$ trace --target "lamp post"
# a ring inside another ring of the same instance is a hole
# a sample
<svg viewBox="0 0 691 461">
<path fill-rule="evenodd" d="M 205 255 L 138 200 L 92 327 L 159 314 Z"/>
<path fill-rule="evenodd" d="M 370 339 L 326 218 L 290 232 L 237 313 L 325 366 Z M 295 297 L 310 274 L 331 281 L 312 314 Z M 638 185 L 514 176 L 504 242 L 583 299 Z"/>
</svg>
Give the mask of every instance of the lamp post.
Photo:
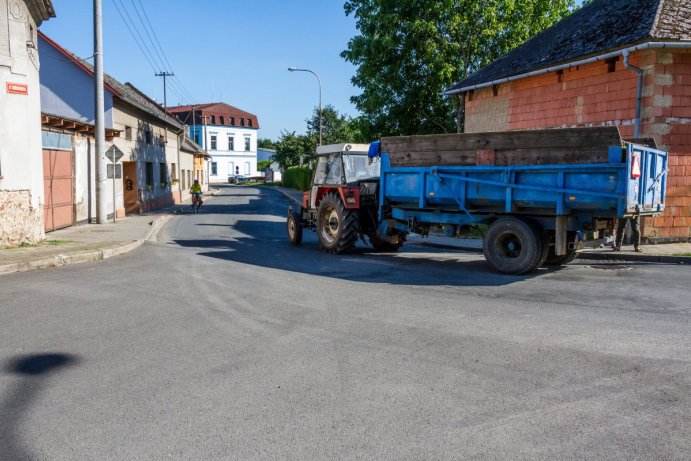
<svg viewBox="0 0 691 461">
<path fill-rule="evenodd" d="M 288 69 L 290 72 L 294 72 L 298 71 L 303 72 L 308 72 L 312 74 L 317 78 L 319 85 L 319 145 L 323 144 L 322 143 L 322 91 L 321 82 L 319 76 L 314 72 L 310 70 L 293 67 L 289 67 Z"/>
</svg>

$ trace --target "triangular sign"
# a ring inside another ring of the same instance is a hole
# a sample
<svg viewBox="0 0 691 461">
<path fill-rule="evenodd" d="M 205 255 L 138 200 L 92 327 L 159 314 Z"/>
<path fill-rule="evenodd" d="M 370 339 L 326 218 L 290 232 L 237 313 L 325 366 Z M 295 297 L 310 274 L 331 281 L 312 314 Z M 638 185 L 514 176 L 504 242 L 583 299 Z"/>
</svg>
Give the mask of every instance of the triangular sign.
<svg viewBox="0 0 691 461">
<path fill-rule="evenodd" d="M 637 155 L 633 155 L 631 174 L 632 179 L 633 178 L 639 178 L 641 175 L 639 160 L 639 156 Z"/>
</svg>

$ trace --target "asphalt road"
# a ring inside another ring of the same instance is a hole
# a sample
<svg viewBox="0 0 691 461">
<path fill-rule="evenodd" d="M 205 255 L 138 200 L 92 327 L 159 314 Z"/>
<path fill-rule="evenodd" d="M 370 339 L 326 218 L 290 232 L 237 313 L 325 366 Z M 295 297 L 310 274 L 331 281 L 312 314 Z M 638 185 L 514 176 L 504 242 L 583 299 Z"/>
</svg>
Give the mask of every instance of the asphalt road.
<svg viewBox="0 0 691 461">
<path fill-rule="evenodd" d="M 477 254 L 407 246 L 399 254 L 375 254 L 362 250 L 353 255 L 333 256 L 320 253 L 315 235 L 308 231 L 301 247 L 290 246 L 285 235 L 286 198 L 269 188 L 228 187 L 197 214 L 177 215 L 154 241 L 126 255 L 102 261 L 0 277 L 0 459 L 97 460 L 194 459 L 688 459 L 691 452 L 691 268 L 684 266 L 588 262 L 520 277 L 495 274 Z"/>
</svg>

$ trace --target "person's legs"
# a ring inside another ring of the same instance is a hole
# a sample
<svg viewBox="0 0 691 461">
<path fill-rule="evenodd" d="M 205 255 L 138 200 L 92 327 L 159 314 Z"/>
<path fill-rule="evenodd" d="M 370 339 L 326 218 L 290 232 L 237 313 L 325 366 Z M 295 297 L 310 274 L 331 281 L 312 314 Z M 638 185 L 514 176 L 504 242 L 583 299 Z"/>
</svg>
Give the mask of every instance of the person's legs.
<svg viewBox="0 0 691 461">
<path fill-rule="evenodd" d="M 634 251 L 640 251 L 640 242 L 641 238 L 640 231 L 640 220 L 639 216 L 636 216 L 631 219 L 632 237 L 632 241 L 634 245 Z"/>
<path fill-rule="evenodd" d="M 624 232 L 628 218 L 619 218 L 616 230 L 614 248 L 618 250 L 623 243 Z"/>
</svg>

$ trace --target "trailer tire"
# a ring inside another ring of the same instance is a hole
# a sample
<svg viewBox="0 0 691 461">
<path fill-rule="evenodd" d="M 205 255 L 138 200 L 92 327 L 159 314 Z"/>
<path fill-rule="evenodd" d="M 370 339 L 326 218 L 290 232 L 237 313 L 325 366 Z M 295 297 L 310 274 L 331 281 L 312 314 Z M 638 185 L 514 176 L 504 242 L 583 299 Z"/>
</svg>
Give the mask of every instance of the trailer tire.
<svg viewBox="0 0 691 461">
<path fill-rule="evenodd" d="M 296 212 L 292 212 L 288 214 L 287 223 L 287 231 L 289 240 L 291 244 L 297 246 L 302 242 L 303 232 L 303 228 L 301 224 L 301 218 Z"/>
<path fill-rule="evenodd" d="M 347 209 L 345 207 L 337 194 L 332 192 L 326 195 L 320 202 L 317 215 L 317 232 L 320 242 L 322 250 L 331 254 L 339 254 L 352 251 L 358 238 L 359 232 L 358 210 Z"/>
<path fill-rule="evenodd" d="M 489 227 L 483 243 L 483 253 L 489 264 L 497 271 L 505 274 L 520 275 L 535 270 L 545 253 L 545 246 L 541 237 L 544 233 L 538 231 L 538 225 L 513 217 L 505 217 L 497 220 Z"/>
</svg>

